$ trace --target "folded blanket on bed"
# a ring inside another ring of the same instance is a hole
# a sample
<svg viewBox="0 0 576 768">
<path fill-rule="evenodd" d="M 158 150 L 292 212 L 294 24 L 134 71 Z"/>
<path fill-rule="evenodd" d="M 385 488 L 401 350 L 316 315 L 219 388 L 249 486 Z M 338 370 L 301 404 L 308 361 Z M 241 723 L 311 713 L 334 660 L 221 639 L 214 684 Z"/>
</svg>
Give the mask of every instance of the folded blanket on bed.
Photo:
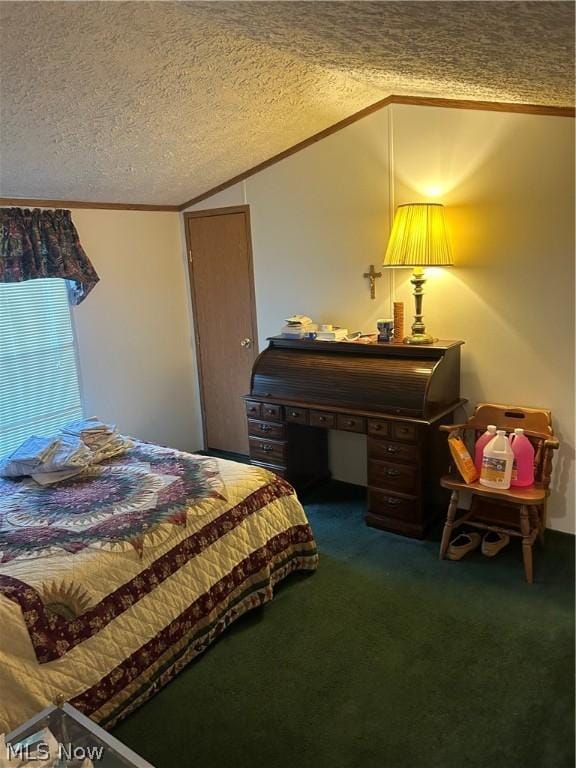
<svg viewBox="0 0 576 768">
<path fill-rule="evenodd" d="M 105 460 L 125 453 L 129 448 L 133 447 L 134 443 L 130 438 L 123 436 L 116 432 L 106 443 L 99 447 L 92 448 L 93 454 L 92 463 L 99 463 Z"/>
<path fill-rule="evenodd" d="M 10 454 L 9 459 L 34 466 L 38 463 L 48 458 L 55 451 L 55 443 L 54 438 L 31 436 L 14 451 Z"/>
<path fill-rule="evenodd" d="M 65 472 L 75 474 L 81 471 L 91 462 L 92 454 L 89 448 L 78 438 L 67 435 L 60 435 L 52 438 L 45 438 L 34 436 L 30 437 L 0 464 L 0 476 L 7 477 L 13 477 L 46 473 Z"/>
<path fill-rule="evenodd" d="M 74 477 L 84 472 L 85 467 L 73 470 L 62 470 L 51 472 L 38 472 L 31 475 L 32 479 L 42 486 L 48 486 Z"/>
<path fill-rule="evenodd" d="M 64 427 L 63 433 L 77 436 L 89 447 L 93 454 L 92 463 L 97 463 L 121 454 L 134 445 L 130 439 L 120 435 L 115 425 L 107 425 L 95 417 L 90 418 L 70 423 Z"/>
<path fill-rule="evenodd" d="M 110 440 L 113 436 L 118 434 L 116 426 L 106 424 L 94 416 L 89 418 L 80 420 L 69 423 L 63 429 L 61 433 L 79 437 L 89 448 L 100 447 Z"/>
<path fill-rule="evenodd" d="M 13 477 L 30 476 L 41 485 L 48 485 L 68 479 L 82 472 L 89 466 L 124 453 L 135 444 L 130 439 L 120 435 L 114 425 L 107 425 L 95 418 L 70 423 L 55 437 L 30 437 L 0 464 L 0 477 Z"/>
</svg>

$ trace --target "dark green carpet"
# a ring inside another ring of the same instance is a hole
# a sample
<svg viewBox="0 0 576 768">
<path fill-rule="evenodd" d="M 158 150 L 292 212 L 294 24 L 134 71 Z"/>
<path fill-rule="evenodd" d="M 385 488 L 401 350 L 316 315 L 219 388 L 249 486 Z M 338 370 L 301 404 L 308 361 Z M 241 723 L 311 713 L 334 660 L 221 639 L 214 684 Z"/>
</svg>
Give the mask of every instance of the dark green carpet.
<svg viewBox="0 0 576 768">
<path fill-rule="evenodd" d="M 363 493 L 356 488 L 335 483 L 307 499 L 305 505 L 321 551 L 321 566 L 315 575 L 288 579 L 272 603 L 242 619 L 208 651 L 147 704 L 115 729 L 115 735 L 160 768 L 183 768 L 188 766 L 245 768 L 264 765 L 274 768 L 456 768 L 496 766 L 511 768 L 572 768 L 574 764 L 574 637 L 573 610 L 574 538 L 549 532 L 545 549 L 536 551 L 536 583 L 531 587 L 524 582 L 520 546 L 516 541 L 493 561 L 475 553 L 459 563 L 437 561 L 438 540 L 419 542 L 366 528 L 362 521 Z"/>
</svg>

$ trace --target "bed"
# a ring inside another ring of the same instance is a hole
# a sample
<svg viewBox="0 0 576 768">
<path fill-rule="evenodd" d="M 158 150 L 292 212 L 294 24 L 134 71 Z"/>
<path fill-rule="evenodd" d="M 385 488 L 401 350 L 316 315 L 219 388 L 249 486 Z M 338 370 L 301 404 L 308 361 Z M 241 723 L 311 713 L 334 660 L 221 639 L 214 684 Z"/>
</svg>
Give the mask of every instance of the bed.
<svg viewBox="0 0 576 768">
<path fill-rule="evenodd" d="M 148 699 L 242 614 L 271 600 L 275 584 L 294 571 L 315 571 L 318 561 L 313 533 L 290 484 L 263 469 L 137 442 L 124 456 L 88 468 L 85 475 L 43 489 L 31 480 L 0 480 L 0 732 L 7 732 L 49 704 L 65 700 L 101 724 L 109 728 Z"/>
</svg>

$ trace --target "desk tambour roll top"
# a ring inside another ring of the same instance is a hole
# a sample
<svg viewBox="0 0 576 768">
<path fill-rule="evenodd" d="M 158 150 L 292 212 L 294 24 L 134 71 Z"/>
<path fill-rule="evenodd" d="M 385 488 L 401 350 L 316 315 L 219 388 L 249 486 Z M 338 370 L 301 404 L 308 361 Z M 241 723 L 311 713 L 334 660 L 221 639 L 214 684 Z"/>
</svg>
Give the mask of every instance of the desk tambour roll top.
<svg viewBox="0 0 576 768">
<path fill-rule="evenodd" d="M 442 500 L 438 479 L 447 465 L 447 442 L 439 435 L 438 424 L 451 422 L 454 409 L 459 405 L 459 386 L 460 342 L 447 342 L 417 347 L 387 344 L 336 343 L 273 338 L 254 364 L 250 394 L 245 398 L 251 462 L 279 473 L 300 489 L 313 482 L 329 477 L 327 431 L 333 429 L 366 434 L 368 501 L 366 520 L 370 525 L 413 536 L 423 536 Z"/>
<path fill-rule="evenodd" d="M 293 341 L 284 339 L 270 339 L 270 345 L 258 358 L 253 368 L 251 396 L 281 400 L 305 402 L 324 406 L 408 416 L 415 418 L 428 419 L 459 399 L 459 379 L 460 345 L 435 345 L 417 348 L 404 345 Z"/>
</svg>

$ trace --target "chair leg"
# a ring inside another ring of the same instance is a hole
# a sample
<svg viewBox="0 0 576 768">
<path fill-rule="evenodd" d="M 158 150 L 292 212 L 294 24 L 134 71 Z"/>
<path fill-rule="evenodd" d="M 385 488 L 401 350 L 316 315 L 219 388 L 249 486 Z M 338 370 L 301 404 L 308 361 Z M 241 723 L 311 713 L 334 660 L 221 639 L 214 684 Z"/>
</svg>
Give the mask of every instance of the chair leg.
<svg viewBox="0 0 576 768">
<path fill-rule="evenodd" d="M 533 583 L 533 569 L 532 546 L 530 535 L 530 530 L 529 509 L 525 504 L 520 507 L 520 525 L 522 536 L 522 550 L 525 573 L 527 582 L 531 584 Z"/>
<path fill-rule="evenodd" d="M 544 543 L 545 534 L 547 526 L 547 501 L 546 499 L 538 510 L 540 523 L 539 532 L 539 540 L 541 544 L 545 544 Z"/>
<path fill-rule="evenodd" d="M 448 509 L 447 516 L 443 531 L 439 555 L 440 559 L 444 559 L 449 543 L 453 527 L 455 517 L 458 506 L 459 494 L 455 489 L 451 494 L 450 503 Z"/>
<path fill-rule="evenodd" d="M 540 506 L 529 506 L 530 519 L 531 531 L 536 530 L 537 532 L 539 544 L 543 544 L 543 533 L 544 535 L 542 511 Z"/>
<path fill-rule="evenodd" d="M 532 505 L 528 507 L 530 527 L 531 532 L 535 530 L 540 531 L 540 520 L 538 508 Z"/>
</svg>

